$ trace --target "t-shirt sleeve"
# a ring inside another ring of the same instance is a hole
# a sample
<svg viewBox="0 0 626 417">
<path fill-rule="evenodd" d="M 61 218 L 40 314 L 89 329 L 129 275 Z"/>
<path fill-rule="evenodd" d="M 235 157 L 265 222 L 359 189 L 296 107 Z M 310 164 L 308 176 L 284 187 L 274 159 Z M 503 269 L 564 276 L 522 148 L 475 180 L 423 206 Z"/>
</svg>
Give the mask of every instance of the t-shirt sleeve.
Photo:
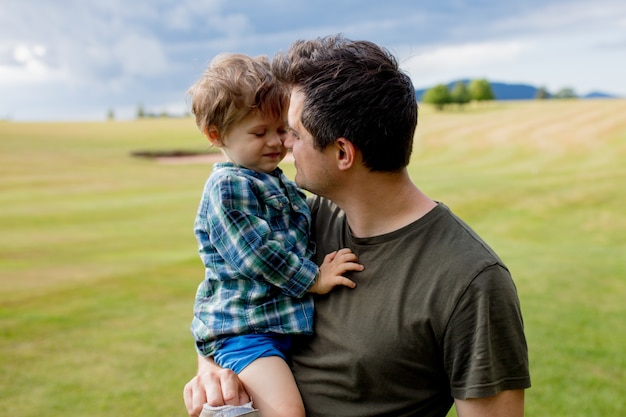
<svg viewBox="0 0 626 417">
<path fill-rule="evenodd" d="M 504 390 L 529 388 L 530 382 L 527 346 L 519 301 L 516 289 L 508 271 L 498 263 L 486 268 L 475 277 L 460 298 L 452 314 L 444 335 L 444 364 L 450 379 L 452 397 L 457 399 L 480 398 L 495 395 Z"/>
</svg>

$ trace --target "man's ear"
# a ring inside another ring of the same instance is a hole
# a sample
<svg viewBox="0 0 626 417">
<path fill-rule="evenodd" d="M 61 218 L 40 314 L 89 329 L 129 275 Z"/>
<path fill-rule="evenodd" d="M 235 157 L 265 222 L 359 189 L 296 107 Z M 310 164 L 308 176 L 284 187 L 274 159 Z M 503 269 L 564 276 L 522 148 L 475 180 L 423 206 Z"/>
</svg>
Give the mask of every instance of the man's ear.
<svg viewBox="0 0 626 417">
<path fill-rule="evenodd" d="M 345 170 L 353 166 L 356 160 L 357 149 L 352 142 L 347 139 L 342 137 L 337 139 L 334 145 L 336 149 L 338 168 L 341 170 Z"/>
<path fill-rule="evenodd" d="M 209 126 L 204 128 L 203 131 L 204 134 L 207 138 L 211 144 L 217 147 L 221 147 L 223 146 L 222 139 L 221 139 L 219 131 L 215 125 L 211 125 Z"/>
</svg>

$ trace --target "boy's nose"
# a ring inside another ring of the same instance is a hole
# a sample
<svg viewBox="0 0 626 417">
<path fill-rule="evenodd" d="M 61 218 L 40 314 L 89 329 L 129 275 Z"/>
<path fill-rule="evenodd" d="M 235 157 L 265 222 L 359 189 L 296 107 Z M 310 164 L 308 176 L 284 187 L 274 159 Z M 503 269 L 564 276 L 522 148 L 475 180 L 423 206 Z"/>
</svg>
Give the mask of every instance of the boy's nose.
<svg viewBox="0 0 626 417">
<path fill-rule="evenodd" d="M 288 133 L 288 134 L 285 135 L 283 139 L 283 146 L 287 148 L 287 149 L 291 149 L 293 144 L 293 135 L 292 135 Z"/>
<path fill-rule="evenodd" d="M 272 135 L 269 141 L 269 145 L 272 146 L 278 146 L 283 145 L 284 138 L 281 134 L 275 133 L 277 134 Z"/>
</svg>

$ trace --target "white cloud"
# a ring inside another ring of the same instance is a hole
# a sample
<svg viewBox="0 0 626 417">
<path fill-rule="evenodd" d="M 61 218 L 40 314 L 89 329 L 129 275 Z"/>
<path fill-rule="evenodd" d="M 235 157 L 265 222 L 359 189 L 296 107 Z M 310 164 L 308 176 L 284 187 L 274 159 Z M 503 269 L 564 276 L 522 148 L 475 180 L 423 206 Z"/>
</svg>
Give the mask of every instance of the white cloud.
<svg viewBox="0 0 626 417">
<path fill-rule="evenodd" d="M 5 56 L 3 60 L 4 64 L 0 64 L 0 85 L 27 85 L 33 83 L 38 85 L 42 83 L 66 80 L 66 76 L 63 72 L 50 66 L 45 60 L 47 52 L 46 48 L 42 45 L 37 44 L 19 43 L 14 46 L 10 52 L 6 52 L 6 55 L 10 55 L 10 60 Z"/>
<path fill-rule="evenodd" d="M 158 75 L 164 73 L 168 68 L 167 58 L 159 41 L 153 38 L 134 34 L 130 34 L 118 40 L 112 48 L 112 52 L 111 58 L 116 66 L 120 68 L 123 74 L 130 76 Z"/>
<path fill-rule="evenodd" d="M 18 44 L 13 51 L 13 55 L 16 61 L 20 63 L 27 64 L 27 63 L 42 57 L 45 55 L 46 51 L 45 47 L 41 45 L 35 45 L 31 46 L 24 44 Z"/>
<path fill-rule="evenodd" d="M 505 41 L 501 42 L 488 42 L 454 45 L 450 45 L 424 49 L 420 52 L 413 54 L 405 51 L 400 57 L 401 67 L 410 74 L 416 87 L 427 86 L 438 83 L 446 83 L 456 78 L 468 77 L 495 64 L 512 62 L 517 59 L 526 51 L 532 48 L 531 44 L 520 41 Z M 408 48 L 401 48 L 405 50 L 411 50 Z M 479 74 L 480 77 L 487 74 Z"/>
<path fill-rule="evenodd" d="M 201 1 L 193 0 L 177 1 L 173 6 L 167 5 L 162 12 L 161 19 L 168 28 L 183 32 L 189 32 L 194 29 L 202 28 L 201 31 L 214 32 L 224 36 L 230 36 L 251 31 L 252 27 L 249 17 L 240 13 L 230 13 L 224 10 L 224 0 Z"/>
<path fill-rule="evenodd" d="M 505 16 L 494 23 L 494 27 L 504 31 L 511 30 L 518 32 L 525 31 L 544 34 L 557 33 L 561 35 L 569 33 L 576 34 L 583 32 L 591 32 L 611 30 L 621 26 L 626 12 L 626 2 L 613 0 L 596 0 L 592 2 L 587 0 L 576 0 L 563 3 L 558 2 L 553 4 L 547 2 L 540 7 L 532 8 L 527 12 L 521 15 Z"/>
<path fill-rule="evenodd" d="M 529 46 L 519 41 L 512 41 L 510 42 L 491 42 L 477 43 L 447 46 L 429 50 L 424 53 L 409 59 L 406 64 L 410 66 L 414 65 L 419 66 L 428 70 L 438 70 L 444 67 L 482 67 L 494 62 L 510 61 L 518 56 L 523 51 Z"/>
</svg>

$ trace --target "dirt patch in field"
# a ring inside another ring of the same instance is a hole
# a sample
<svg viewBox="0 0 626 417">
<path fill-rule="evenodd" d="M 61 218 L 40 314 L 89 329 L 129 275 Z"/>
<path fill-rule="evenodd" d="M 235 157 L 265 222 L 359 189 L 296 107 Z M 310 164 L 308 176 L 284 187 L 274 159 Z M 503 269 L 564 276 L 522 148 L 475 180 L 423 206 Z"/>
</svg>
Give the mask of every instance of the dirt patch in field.
<svg viewBox="0 0 626 417">
<path fill-rule="evenodd" d="M 164 164 L 213 164 L 213 163 L 225 161 L 226 159 L 222 153 L 212 153 L 208 154 L 189 155 L 181 156 L 160 156 L 153 159 L 157 162 Z"/>
<path fill-rule="evenodd" d="M 221 152 L 201 153 L 186 151 L 141 151 L 133 152 L 131 156 L 150 159 L 163 164 L 213 164 L 213 163 L 226 161 L 226 157 Z M 293 157 L 290 151 L 282 161 L 293 162 Z"/>
</svg>

